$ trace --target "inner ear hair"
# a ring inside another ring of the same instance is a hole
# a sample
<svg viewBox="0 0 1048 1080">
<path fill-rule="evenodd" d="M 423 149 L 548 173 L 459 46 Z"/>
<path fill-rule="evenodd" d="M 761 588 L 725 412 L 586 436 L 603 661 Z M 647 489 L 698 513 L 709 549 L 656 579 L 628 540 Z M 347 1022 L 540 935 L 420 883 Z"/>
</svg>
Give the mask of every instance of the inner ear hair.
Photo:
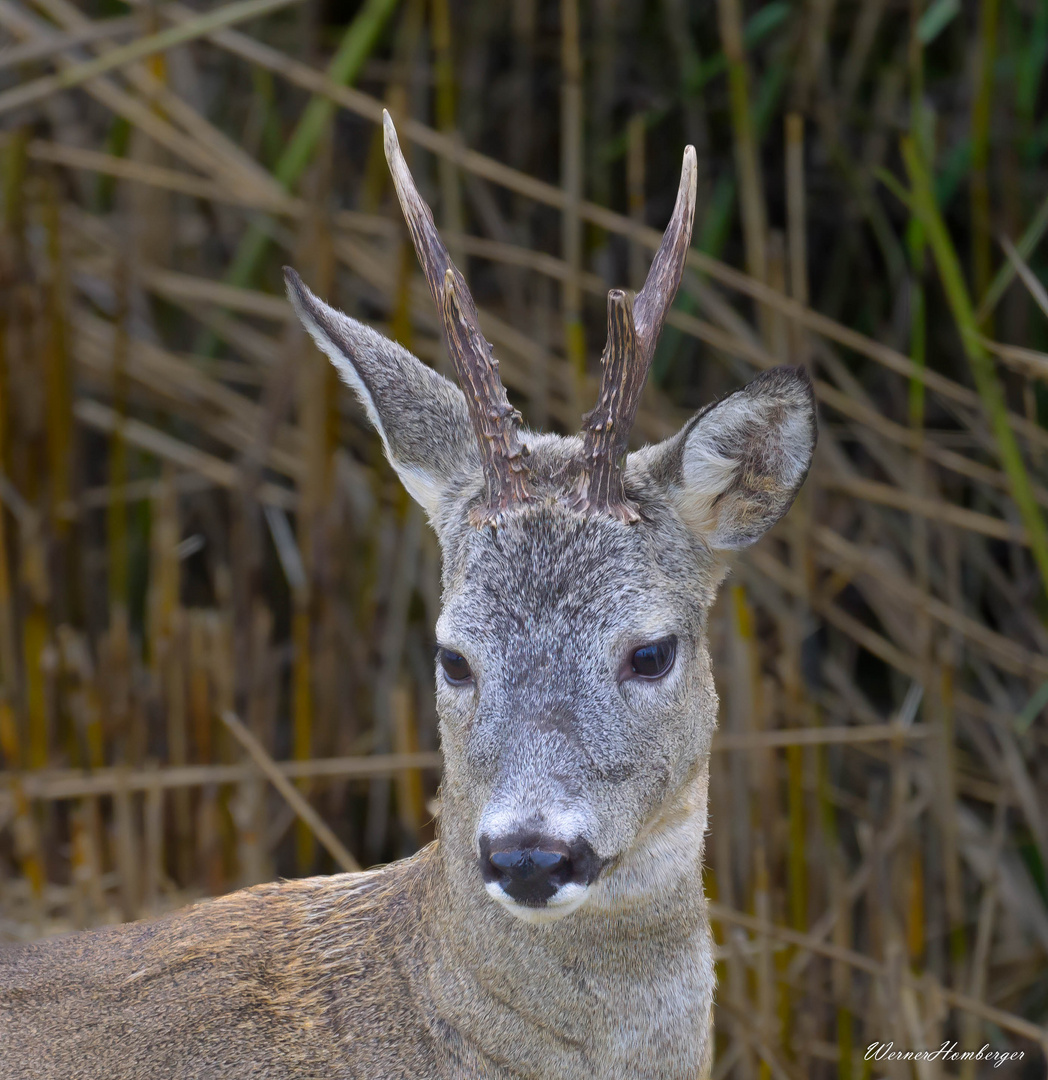
<svg viewBox="0 0 1048 1080">
<path fill-rule="evenodd" d="M 288 294 L 298 316 L 320 349 L 330 358 L 345 383 L 354 391 L 379 435 L 387 457 L 410 494 L 436 520 L 449 488 L 462 489 L 462 479 L 479 471 L 479 461 L 465 400 L 460 390 L 399 345 L 369 327 L 328 306 L 313 294 L 291 268 L 284 268 Z"/>
<path fill-rule="evenodd" d="M 810 377 L 803 368 L 784 366 L 767 371 L 741 389 L 697 415 L 678 436 L 673 451 L 673 482 L 669 484 L 671 498 L 685 523 L 715 550 L 731 550 L 751 545 L 786 513 L 808 473 L 817 439 L 815 403 Z"/>
</svg>

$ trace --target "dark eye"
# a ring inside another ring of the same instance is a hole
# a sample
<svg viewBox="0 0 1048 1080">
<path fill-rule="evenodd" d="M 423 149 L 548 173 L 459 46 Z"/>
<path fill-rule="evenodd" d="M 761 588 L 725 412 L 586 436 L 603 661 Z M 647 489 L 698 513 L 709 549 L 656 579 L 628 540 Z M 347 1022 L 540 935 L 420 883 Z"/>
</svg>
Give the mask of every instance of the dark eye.
<svg viewBox="0 0 1048 1080">
<path fill-rule="evenodd" d="M 633 651 L 630 662 L 633 675 L 646 679 L 656 679 L 665 675 L 672 667 L 675 657 L 677 639 L 673 635 L 661 640 L 643 645 Z"/>
<path fill-rule="evenodd" d="M 464 657 L 449 649 L 442 647 L 438 651 L 439 660 L 448 681 L 453 684 L 460 685 L 468 682 L 472 679 L 473 675 L 468 663 Z"/>
</svg>

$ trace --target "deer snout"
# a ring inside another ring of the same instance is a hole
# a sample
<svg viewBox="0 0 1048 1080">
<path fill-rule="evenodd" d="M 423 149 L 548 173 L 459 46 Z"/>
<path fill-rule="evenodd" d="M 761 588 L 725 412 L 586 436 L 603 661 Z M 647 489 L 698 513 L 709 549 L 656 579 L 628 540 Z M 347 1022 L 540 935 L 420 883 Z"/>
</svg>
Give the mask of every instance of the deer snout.
<svg viewBox="0 0 1048 1080">
<path fill-rule="evenodd" d="M 569 844 L 552 838 L 532 835 L 495 838 L 485 835 L 480 838 L 480 855 L 481 873 L 486 884 L 498 886 L 513 902 L 533 907 L 544 906 L 566 886 L 588 887 L 595 880 L 601 868 L 602 863 L 588 842 L 580 838 Z"/>
</svg>

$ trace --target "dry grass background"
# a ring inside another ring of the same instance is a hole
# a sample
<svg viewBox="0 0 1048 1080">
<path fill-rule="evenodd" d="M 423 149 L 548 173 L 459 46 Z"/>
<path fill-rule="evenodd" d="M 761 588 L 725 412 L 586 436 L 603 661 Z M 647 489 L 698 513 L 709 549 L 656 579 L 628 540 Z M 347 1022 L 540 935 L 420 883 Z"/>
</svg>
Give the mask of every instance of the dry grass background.
<svg viewBox="0 0 1048 1080">
<path fill-rule="evenodd" d="M 532 425 L 573 431 L 594 397 L 607 287 L 639 284 L 671 205 L 683 143 L 697 144 L 701 177 L 695 244 L 637 425 L 641 441 L 665 436 L 694 408 L 777 362 L 807 363 L 817 384 L 822 435 L 813 474 L 789 518 L 739 562 L 710 624 L 723 707 L 714 756 L 708 879 L 720 955 L 716 1077 L 989 1076 L 985 1065 L 874 1065 L 862 1059 L 870 1041 L 1023 1050 L 1025 1057 L 991 1075 L 1043 1077 L 1048 1036 L 1048 533 L 1048 295 L 1045 290 L 1048 8 L 1039 0 L 807 0 L 799 2 L 580 0 L 240 0 L 192 7 L 177 0 L 0 0 L 0 757 L 0 938 L 17 939 L 147 915 L 252 882 L 392 859 L 430 839 L 439 763 L 432 696 L 432 629 L 439 599 L 436 544 L 386 464 L 361 412 L 290 318 L 278 269 L 292 261 L 321 294 L 443 367 L 434 314 L 387 181 L 377 120 L 387 105 L 454 256 L 467 271 L 510 392 Z"/>
</svg>

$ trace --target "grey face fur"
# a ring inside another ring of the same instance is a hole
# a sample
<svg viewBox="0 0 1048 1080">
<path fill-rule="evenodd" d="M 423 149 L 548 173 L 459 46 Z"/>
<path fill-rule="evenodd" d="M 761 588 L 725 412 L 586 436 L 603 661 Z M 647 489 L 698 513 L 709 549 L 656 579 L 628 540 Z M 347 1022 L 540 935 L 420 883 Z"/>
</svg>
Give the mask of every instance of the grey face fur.
<svg viewBox="0 0 1048 1080">
<path fill-rule="evenodd" d="M 524 432 L 534 499 L 505 514 L 498 528 L 474 526 L 471 511 L 484 496 L 484 480 L 462 392 L 399 347 L 324 304 L 289 273 L 289 294 L 303 323 L 362 401 L 399 476 L 430 517 L 444 553 L 443 609 L 436 628 L 439 644 L 466 658 L 473 678 L 454 686 L 437 667 L 437 699 L 445 761 L 441 839 L 472 871 L 463 886 L 484 889 L 511 913 L 532 922 L 550 921 L 581 908 L 609 913 L 671 891 L 679 876 L 692 871 L 706 825 L 708 754 L 718 706 L 707 651 L 706 619 L 725 566 L 723 552 L 750 544 L 786 512 L 807 472 L 817 435 L 810 379 L 800 368 L 776 368 L 695 417 L 676 437 L 629 455 L 623 474 L 626 495 L 641 514 L 636 524 L 570 509 L 582 440 Z M 600 872 L 593 882 L 563 884 L 544 904 L 517 904 L 497 882 L 485 885 L 480 866 L 480 839 L 525 835 L 570 846 L 583 840 L 599 859 Z M 662 679 L 633 678 L 629 658 L 640 645 L 675 636 L 676 660 Z"/>
</svg>

